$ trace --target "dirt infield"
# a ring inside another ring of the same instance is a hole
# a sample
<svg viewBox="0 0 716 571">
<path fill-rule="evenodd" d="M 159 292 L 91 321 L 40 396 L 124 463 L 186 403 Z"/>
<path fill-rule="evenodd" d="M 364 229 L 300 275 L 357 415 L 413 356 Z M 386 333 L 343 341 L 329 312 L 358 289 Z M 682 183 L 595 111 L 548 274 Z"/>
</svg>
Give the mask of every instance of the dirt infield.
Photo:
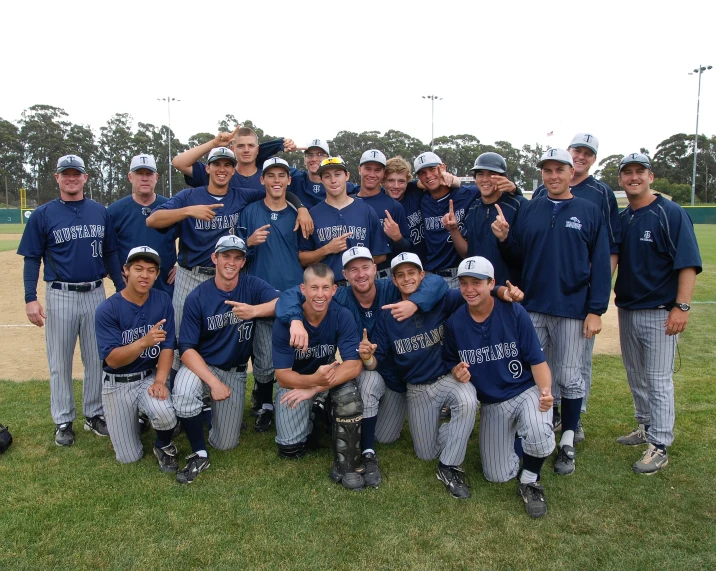
<svg viewBox="0 0 716 571">
<path fill-rule="evenodd" d="M 15 381 L 25 381 L 35 379 L 49 379 L 49 371 L 46 356 L 44 330 L 29 323 L 25 313 L 24 295 L 22 275 L 22 258 L 13 251 L 0 252 L 0 262 L 5 269 L 0 279 L 0 346 L 3 350 L 0 359 L 0 378 Z M 619 354 L 619 348 L 616 309 L 612 306 L 603 319 L 603 331 L 597 338 L 595 352 L 603 354 Z M 76 347 L 73 368 L 73 378 L 81 378 L 83 373 L 78 343 Z M 44 306 L 45 292 L 45 284 L 41 279 L 38 288 L 38 298 Z M 114 286 L 108 278 L 104 285 L 108 296 L 114 293 Z"/>
</svg>

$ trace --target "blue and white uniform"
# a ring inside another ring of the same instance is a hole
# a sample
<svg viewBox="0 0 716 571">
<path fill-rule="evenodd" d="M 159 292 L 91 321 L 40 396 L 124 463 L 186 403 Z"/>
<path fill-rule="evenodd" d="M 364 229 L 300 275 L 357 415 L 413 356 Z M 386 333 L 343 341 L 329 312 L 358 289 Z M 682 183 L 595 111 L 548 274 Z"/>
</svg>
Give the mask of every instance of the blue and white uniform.
<svg viewBox="0 0 716 571">
<path fill-rule="evenodd" d="M 176 345 L 173 309 L 170 296 L 156 288 L 149 291 L 149 296 L 141 306 L 128 301 L 119 292 L 113 295 L 99 305 L 96 311 L 95 318 L 99 356 L 103 361 L 103 374 L 102 398 L 108 430 L 118 462 L 127 463 L 138 461 L 143 454 L 138 417 L 140 410 L 145 411 L 156 431 L 171 430 L 176 426 L 177 421 L 170 394 L 165 401 L 149 396 L 148 389 L 155 381 L 157 363 L 162 350 L 174 351 Z M 167 320 L 161 327 L 166 333 L 166 340 L 145 350 L 133 362 L 115 369 L 108 365 L 105 360 L 114 349 L 128 345 L 143 337 L 161 320 Z"/>
<path fill-rule="evenodd" d="M 482 324 L 473 319 L 466 304 L 460 308 L 447 320 L 442 353 L 445 366 L 450 370 L 460 362 L 468 363 L 472 382 L 481 405 L 480 422 L 480 452 L 484 475 L 489 482 L 504 482 L 516 477 L 519 467 L 519 459 L 514 450 L 514 436 L 517 432 L 522 438 L 524 452 L 539 459 L 550 455 L 556 446 L 552 425 L 552 411 L 543 412 L 539 410 L 539 393 L 530 368 L 546 361 L 535 330 L 527 313 L 521 306 L 495 299 L 493 311 Z"/>
<path fill-rule="evenodd" d="M 413 180 L 408 183 L 406 191 L 399 202 L 404 208 L 409 229 L 409 233 L 408 237 L 412 245 L 410 251 L 418 255 L 421 260 L 426 260 L 426 250 L 425 245 L 423 219 L 420 204 L 425 193 L 417 185 L 417 181 Z"/>
<path fill-rule="evenodd" d="M 656 199 L 647 206 L 634 210 L 629 206 L 620 215 L 622 239 L 619 250 L 619 267 L 615 287 L 622 356 L 634 402 L 636 422 L 646 426 L 647 441 L 655 445 L 668 446 L 672 443 L 675 418 L 673 374 L 674 357 L 679 335 L 666 335 L 664 324 L 677 299 L 679 271 L 693 267 L 698 275 L 702 270 L 702 262 L 691 219 L 683 208 L 657 194 Z"/>
<path fill-rule="evenodd" d="M 321 182 L 316 183 L 310 180 L 308 171 L 292 168 L 290 171 L 291 183 L 288 187 L 287 191 L 296 195 L 309 210 L 321 202 L 325 201 L 326 195 L 324 186 Z M 349 181 L 346 184 L 347 194 L 352 196 L 357 193 L 358 187 L 353 183 Z"/>
<path fill-rule="evenodd" d="M 244 405 L 247 363 L 252 351 L 254 320 L 242 320 L 235 316 L 226 300 L 255 305 L 267 303 L 278 297 L 278 292 L 266 282 L 253 276 L 241 275 L 235 288 L 229 292 L 220 290 L 213 279 L 200 284 L 187 297 L 184 307 L 183 327 L 179 335 L 179 350 L 182 354 L 190 349 L 195 350 L 202 358 L 213 374 L 231 389 L 231 397 L 220 401 L 212 401 L 212 428 L 209 434 L 209 442 L 214 448 L 223 450 L 233 448 L 238 444 Z M 201 414 L 203 404 L 204 382 L 184 364 L 176 375 L 173 397 L 177 417 L 192 418 Z"/>
<path fill-rule="evenodd" d="M 172 297 L 175 285 L 167 283 L 168 274 L 175 265 L 177 260 L 176 249 L 176 236 L 174 230 L 163 233 L 146 225 L 146 219 L 154 209 L 168 201 L 165 197 L 156 195 L 153 203 L 147 206 L 141 205 L 130 195 L 119 200 L 110 205 L 107 210 L 112 220 L 119 244 L 119 261 L 124 263 L 130 250 L 135 247 L 145 244 L 158 252 L 161 260 L 160 273 L 153 287 L 165 292 Z"/>
<path fill-rule="evenodd" d="M 124 288 L 117 251 L 119 246 L 112 222 L 106 208 L 94 201 L 84 198 L 78 201 L 66 201 L 56 199 L 37 208 L 27 222 L 17 253 L 25 258 L 24 278 L 26 303 L 37 300 L 36 288 L 41 260 L 44 267 L 44 280 L 46 284 L 46 345 L 50 371 L 51 413 L 56 425 L 74 421 L 76 413 L 72 380 L 72 363 L 75 345 L 79 335 L 82 360 L 84 366 L 83 413 L 87 419 L 102 415 L 102 367 L 98 352 L 95 331 L 95 309 L 105 298 L 103 279 L 109 272 L 118 291 Z"/>
</svg>

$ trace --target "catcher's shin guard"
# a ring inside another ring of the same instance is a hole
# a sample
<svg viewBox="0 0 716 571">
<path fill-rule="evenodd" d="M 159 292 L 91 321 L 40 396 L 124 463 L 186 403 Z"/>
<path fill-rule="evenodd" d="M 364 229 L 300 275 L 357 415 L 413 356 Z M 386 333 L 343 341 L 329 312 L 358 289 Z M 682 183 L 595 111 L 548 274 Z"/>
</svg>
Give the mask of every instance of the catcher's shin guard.
<svg viewBox="0 0 716 571">
<path fill-rule="evenodd" d="M 364 489 L 364 480 L 359 472 L 362 468 L 361 463 L 361 425 L 363 409 L 363 405 L 357 384 L 352 380 L 330 391 L 333 419 L 332 437 L 334 456 L 334 462 L 330 477 L 336 483 L 341 482 L 345 488 L 356 490 Z"/>
</svg>

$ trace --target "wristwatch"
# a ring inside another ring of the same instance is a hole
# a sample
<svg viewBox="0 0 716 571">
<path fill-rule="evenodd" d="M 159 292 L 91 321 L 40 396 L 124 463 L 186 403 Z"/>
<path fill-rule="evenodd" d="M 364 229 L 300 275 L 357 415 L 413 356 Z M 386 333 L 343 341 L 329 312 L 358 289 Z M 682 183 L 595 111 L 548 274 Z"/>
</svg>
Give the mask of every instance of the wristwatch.
<svg viewBox="0 0 716 571">
<path fill-rule="evenodd" d="M 690 305 L 686 303 L 675 303 L 675 307 L 676 307 L 685 312 L 689 311 L 690 309 Z"/>
</svg>

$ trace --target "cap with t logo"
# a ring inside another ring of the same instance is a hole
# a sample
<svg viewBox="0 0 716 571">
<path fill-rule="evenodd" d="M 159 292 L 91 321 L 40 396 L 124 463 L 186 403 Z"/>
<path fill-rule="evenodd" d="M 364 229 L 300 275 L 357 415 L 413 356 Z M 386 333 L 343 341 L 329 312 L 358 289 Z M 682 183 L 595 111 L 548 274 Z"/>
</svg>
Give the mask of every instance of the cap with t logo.
<svg viewBox="0 0 716 571">
<path fill-rule="evenodd" d="M 156 173 L 157 171 L 156 163 L 154 157 L 147 154 L 140 154 L 132 158 L 130 166 L 130 172 L 134 172 L 141 169 L 146 169 Z"/>
<path fill-rule="evenodd" d="M 596 155 L 598 151 L 599 144 L 598 140 L 594 135 L 587 133 L 577 133 L 573 138 L 569 146 L 570 148 L 585 147 L 591 150 Z"/>
<path fill-rule="evenodd" d="M 391 262 L 391 272 L 398 266 L 404 263 L 410 263 L 416 265 L 420 270 L 424 270 L 420 258 L 416 254 L 408 252 L 400 254 L 394 258 Z"/>
<path fill-rule="evenodd" d="M 139 246 L 130 250 L 127 257 L 125 265 L 129 265 L 134 259 L 141 258 L 147 258 L 155 262 L 160 267 L 160 257 L 157 251 L 147 246 Z"/>
<path fill-rule="evenodd" d="M 283 159 L 277 157 L 273 157 L 266 160 L 263 164 L 262 170 L 262 174 L 266 172 L 270 168 L 276 167 L 281 168 L 290 173 L 290 167 L 287 161 Z"/>
<path fill-rule="evenodd" d="M 226 159 L 231 161 L 235 165 L 237 164 L 237 160 L 232 150 L 226 147 L 217 147 L 210 152 L 207 162 L 207 164 L 210 164 L 221 159 Z"/>
<path fill-rule="evenodd" d="M 83 160 L 79 156 L 75 155 L 65 155 L 67 156 L 60 157 L 57 162 L 56 172 L 59 173 L 65 170 L 73 169 L 78 171 L 82 173 L 86 173 L 85 164 Z"/>
<path fill-rule="evenodd" d="M 569 152 L 563 149 L 552 148 L 548 150 L 542 155 L 540 161 L 536 164 L 537 168 L 542 168 L 545 163 L 549 161 L 554 161 L 569 165 L 569 166 L 574 167 L 573 160 Z"/>
<path fill-rule="evenodd" d="M 311 140 L 307 146 L 306 151 L 307 152 L 312 148 L 319 148 L 324 151 L 326 155 L 330 155 L 328 143 L 322 140 L 318 139 L 313 139 L 315 140 Z"/>
<path fill-rule="evenodd" d="M 387 160 L 385 154 L 379 150 L 372 149 L 364 152 L 361 157 L 360 161 L 359 166 L 369 162 L 375 162 L 380 164 L 386 167 Z"/>
<path fill-rule="evenodd" d="M 478 279 L 494 279 L 494 268 L 491 262 L 485 258 L 480 256 L 474 256 L 463 260 L 458 267 L 457 277 L 472 277 Z"/>
<path fill-rule="evenodd" d="M 433 152 L 424 152 L 417 157 L 414 162 L 414 170 L 417 174 L 422 169 L 436 166 L 442 164 L 442 160 Z"/>
<path fill-rule="evenodd" d="M 648 169 L 651 170 L 650 159 L 645 154 L 639 153 L 632 153 L 623 157 L 623 158 L 620 162 L 619 168 L 619 172 L 629 164 L 639 164 Z"/>
</svg>

